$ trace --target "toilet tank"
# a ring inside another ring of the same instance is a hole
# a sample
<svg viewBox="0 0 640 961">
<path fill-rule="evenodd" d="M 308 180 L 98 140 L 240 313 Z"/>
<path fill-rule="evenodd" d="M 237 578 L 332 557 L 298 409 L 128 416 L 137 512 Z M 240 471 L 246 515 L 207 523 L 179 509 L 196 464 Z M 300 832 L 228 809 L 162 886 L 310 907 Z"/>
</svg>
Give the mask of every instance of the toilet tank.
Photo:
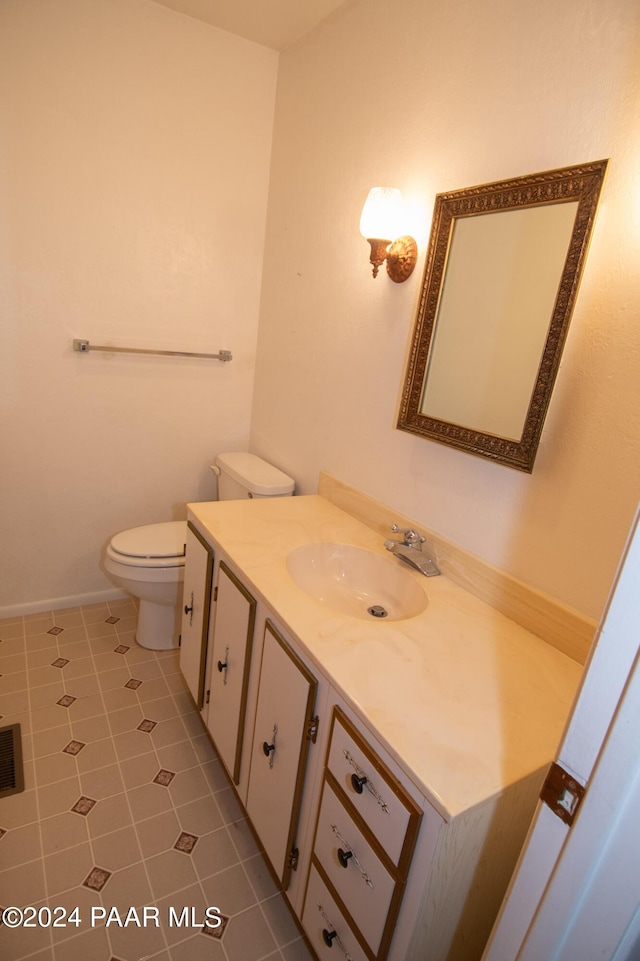
<svg viewBox="0 0 640 961">
<path fill-rule="evenodd" d="M 294 489 L 294 480 L 286 474 L 257 456 L 246 452 L 231 452 L 217 455 L 213 469 L 218 476 L 218 499 L 222 500 L 271 497 L 278 496 L 292 496 Z"/>
</svg>

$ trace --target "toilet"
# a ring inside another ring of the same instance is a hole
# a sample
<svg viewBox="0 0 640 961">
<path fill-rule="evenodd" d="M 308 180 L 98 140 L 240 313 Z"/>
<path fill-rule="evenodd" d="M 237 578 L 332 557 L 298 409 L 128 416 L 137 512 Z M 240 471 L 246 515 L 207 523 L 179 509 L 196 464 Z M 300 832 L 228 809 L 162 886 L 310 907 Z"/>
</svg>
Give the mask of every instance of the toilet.
<svg viewBox="0 0 640 961">
<path fill-rule="evenodd" d="M 135 638 L 140 647 L 155 650 L 166 650 L 177 647 L 181 626 L 181 603 L 185 558 L 187 521 L 175 521 L 142 526 L 119 532 L 113 536 L 107 548 L 104 563 L 105 571 L 121 589 L 139 599 L 138 623 Z M 293 479 L 258 456 L 244 452 L 218 454 L 211 470 L 218 476 L 218 500 L 291 496 L 295 488 Z"/>
</svg>

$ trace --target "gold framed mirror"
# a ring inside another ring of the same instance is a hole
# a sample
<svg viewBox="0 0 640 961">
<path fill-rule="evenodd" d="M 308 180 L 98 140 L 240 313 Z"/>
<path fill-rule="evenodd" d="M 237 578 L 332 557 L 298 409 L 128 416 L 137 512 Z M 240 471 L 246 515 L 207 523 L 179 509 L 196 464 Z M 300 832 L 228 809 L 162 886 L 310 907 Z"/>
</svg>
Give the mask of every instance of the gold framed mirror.
<svg viewBox="0 0 640 961">
<path fill-rule="evenodd" d="M 398 428 L 487 458 L 531 473 L 577 293 L 607 163 L 603 160 L 436 195 L 424 276 L 397 424 Z"/>
</svg>

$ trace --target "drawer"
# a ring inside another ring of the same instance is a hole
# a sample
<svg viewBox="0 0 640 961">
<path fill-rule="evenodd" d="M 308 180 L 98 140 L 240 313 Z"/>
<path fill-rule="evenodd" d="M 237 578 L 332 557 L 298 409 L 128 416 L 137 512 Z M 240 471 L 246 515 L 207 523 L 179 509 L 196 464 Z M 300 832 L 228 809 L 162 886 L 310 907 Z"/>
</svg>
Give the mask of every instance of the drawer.
<svg viewBox="0 0 640 961">
<path fill-rule="evenodd" d="M 366 955 L 328 890 L 314 864 L 312 863 L 302 918 L 303 927 L 319 961 L 342 961 L 346 958 L 352 961 L 369 961 Z"/>
<path fill-rule="evenodd" d="M 379 953 L 388 918 L 396 889 L 396 879 L 373 849 L 369 840 L 355 823 L 329 783 L 325 780 L 314 847 L 314 853 L 346 911 L 349 918 L 359 930 L 375 957 Z M 401 897 L 401 885 L 396 896 Z M 391 923 L 396 915 L 392 912 Z"/>
<path fill-rule="evenodd" d="M 406 874 L 417 835 L 422 812 L 385 764 L 340 709 L 335 706 L 327 767 L 350 802 L 394 863 Z"/>
</svg>

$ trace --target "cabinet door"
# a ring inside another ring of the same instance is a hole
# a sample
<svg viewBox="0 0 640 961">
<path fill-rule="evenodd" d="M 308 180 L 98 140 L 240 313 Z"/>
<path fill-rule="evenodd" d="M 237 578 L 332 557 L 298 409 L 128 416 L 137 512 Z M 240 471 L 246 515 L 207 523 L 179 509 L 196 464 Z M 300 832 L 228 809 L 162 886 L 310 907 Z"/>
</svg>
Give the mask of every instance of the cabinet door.
<svg viewBox="0 0 640 961">
<path fill-rule="evenodd" d="M 267 620 L 265 632 L 247 798 L 247 811 L 269 858 L 286 891 L 295 859 L 294 849 L 308 750 L 310 728 L 317 722 L 313 715 L 317 686 L 316 680 L 298 656 L 277 632 L 271 623 Z"/>
<path fill-rule="evenodd" d="M 222 560 L 218 578 L 215 623 L 213 636 L 210 696 L 207 724 L 222 760 L 235 783 L 239 784 L 241 756 L 247 693 L 255 617 L 256 601 Z"/>
<path fill-rule="evenodd" d="M 187 533 L 183 596 L 184 610 L 183 609 L 179 661 L 180 669 L 199 710 L 203 707 L 204 696 L 204 680 L 211 597 L 211 590 L 213 566 L 213 551 L 193 525 L 188 521 Z"/>
</svg>

